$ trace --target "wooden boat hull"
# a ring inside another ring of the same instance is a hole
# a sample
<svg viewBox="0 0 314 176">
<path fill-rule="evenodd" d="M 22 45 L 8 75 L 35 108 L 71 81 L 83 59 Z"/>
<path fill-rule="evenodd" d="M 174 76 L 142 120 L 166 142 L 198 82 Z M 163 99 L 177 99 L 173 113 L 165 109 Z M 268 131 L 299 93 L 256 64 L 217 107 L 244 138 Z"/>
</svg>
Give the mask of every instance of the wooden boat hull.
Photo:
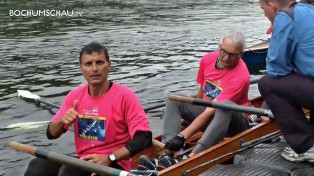
<svg viewBox="0 0 314 176">
<path fill-rule="evenodd" d="M 172 166 L 163 170 L 158 172 L 158 175 L 165 175 L 170 176 L 181 175 L 183 171 L 193 168 L 213 159 L 217 158 L 228 153 L 241 149 L 241 143 L 250 141 L 261 137 L 279 130 L 277 124 L 273 121 L 268 121 L 262 123 L 247 130 L 214 146 L 190 158 Z M 152 158 L 158 157 L 161 153 L 161 149 L 157 147 L 151 146 L 146 149 L 132 158 L 133 160 L 132 168 L 136 168 L 139 162 L 140 155 L 146 155 Z M 218 164 L 220 164 L 234 157 L 234 154 L 229 156 L 221 159 L 217 161 L 205 166 L 190 173 L 187 175 L 196 175 L 201 173 Z M 251 102 L 254 107 L 260 107 L 262 103 L 263 99 L 259 97 L 252 100 Z M 201 136 L 200 134 L 195 135 L 195 140 Z M 160 140 L 160 136 L 156 139 Z"/>
<path fill-rule="evenodd" d="M 160 175 L 171 176 L 182 175 L 183 171 L 193 168 L 208 161 L 212 160 L 221 156 L 235 151 L 241 149 L 241 143 L 250 141 L 261 137 L 271 133 L 280 130 L 275 122 L 276 121 L 269 121 L 261 124 L 257 126 L 251 128 L 235 136 L 216 145 L 190 158 L 170 167 L 163 170 L 158 173 Z M 234 154 L 229 156 L 221 159 L 189 173 L 188 175 L 197 175 L 205 171 L 214 166 L 222 163 L 234 157 Z"/>
</svg>

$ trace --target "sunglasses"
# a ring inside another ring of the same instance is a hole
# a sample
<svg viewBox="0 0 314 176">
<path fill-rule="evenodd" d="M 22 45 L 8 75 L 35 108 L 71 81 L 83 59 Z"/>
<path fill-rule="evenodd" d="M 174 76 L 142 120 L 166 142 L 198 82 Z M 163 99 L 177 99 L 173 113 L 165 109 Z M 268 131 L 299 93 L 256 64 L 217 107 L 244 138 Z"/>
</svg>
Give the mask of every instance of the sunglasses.
<svg viewBox="0 0 314 176">
<path fill-rule="evenodd" d="M 220 53 L 221 57 L 225 57 L 226 55 L 230 56 L 228 57 L 232 59 L 236 59 L 240 58 L 240 55 L 242 54 L 238 53 L 231 53 L 222 48 L 220 48 Z"/>
</svg>

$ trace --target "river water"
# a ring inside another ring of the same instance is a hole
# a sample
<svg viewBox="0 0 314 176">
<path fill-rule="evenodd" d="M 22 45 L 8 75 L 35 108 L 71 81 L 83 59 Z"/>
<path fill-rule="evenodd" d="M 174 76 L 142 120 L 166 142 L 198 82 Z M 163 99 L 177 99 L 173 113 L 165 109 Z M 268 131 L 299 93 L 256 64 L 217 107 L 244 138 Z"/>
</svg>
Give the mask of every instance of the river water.
<svg viewBox="0 0 314 176">
<path fill-rule="evenodd" d="M 222 0 L 196 0 L 192 1 L 184 0 L 131 0 L 127 1 L 117 0 L 104 1 L 96 0 L 52 0 L 31 0 L 27 1 L 17 0 L 9 1 L 0 1 L 0 139 L 0 176 L 22 175 L 28 162 L 33 157 L 27 154 L 15 152 L 6 145 L 10 142 L 16 141 L 33 146 L 38 146 L 67 154 L 74 154 L 73 135 L 70 131 L 59 139 L 50 141 L 45 138 L 45 125 L 35 124 L 13 128 L 6 128 L 10 125 L 25 122 L 40 122 L 49 120 L 57 110 L 42 106 L 36 106 L 33 101 L 26 101 L 17 97 L 17 89 L 28 90 L 42 97 L 42 99 L 59 105 L 68 91 L 77 86 L 86 83 L 79 70 L 78 55 L 81 47 L 93 41 L 100 42 L 108 47 L 112 63 L 112 71 L 109 79 L 128 86 L 134 90 L 144 107 L 162 103 L 169 93 L 183 92 L 190 96 L 197 87 L 195 79 L 200 58 L 209 51 L 215 50 L 222 35 L 229 31 L 242 31 L 247 36 L 247 45 L 252 45 L 268 38 L 265 32 L 269 26 L 268 20 L 264 17 L 257 0 L 240 0 L 236 1 Z M 155 136 L 160 133 L 162 108 L 148 113 L 153 131 Z M 37 10 L 67 10 L 69 16 L 36 16 Z M 258 95 L 255 84 L 250 89 L 250 97 Z M 31 16 L 23 16 L 22 10 L 29 10 Z"/>
</svg>

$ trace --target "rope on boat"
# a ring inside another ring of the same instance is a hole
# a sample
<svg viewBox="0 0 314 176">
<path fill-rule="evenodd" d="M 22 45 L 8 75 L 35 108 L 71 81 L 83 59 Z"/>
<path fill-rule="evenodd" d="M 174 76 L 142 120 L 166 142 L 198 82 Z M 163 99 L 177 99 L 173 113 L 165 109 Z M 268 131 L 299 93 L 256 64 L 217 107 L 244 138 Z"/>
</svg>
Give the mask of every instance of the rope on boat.
<svg viewBox="0 0 314 176">
<path fill-rule="evenodd" d="M 228 153 L 212 160 L 206 162 L 191 169 L 185 170 L 182 173 L 183 176 L 187 175 L 192 172 L 198 169 L 213 163 L 223 158 L 233 155 L 246 149 L 250 148 L 268 140 L 281 136 L 281 132 L 279 131 L 277 131 L 270 134 L 266 135 L 262 137 L 251 141 L 245 142 L 240 144 L 240 149 L 233 152 Z"/>
</svg>

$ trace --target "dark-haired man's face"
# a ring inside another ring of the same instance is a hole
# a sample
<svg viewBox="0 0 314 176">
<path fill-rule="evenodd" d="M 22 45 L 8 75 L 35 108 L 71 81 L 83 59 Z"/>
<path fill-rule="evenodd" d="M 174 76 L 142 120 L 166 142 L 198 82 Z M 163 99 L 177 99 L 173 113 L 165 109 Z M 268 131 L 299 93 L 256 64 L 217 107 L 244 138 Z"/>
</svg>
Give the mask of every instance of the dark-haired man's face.
<svg viewBox="0 0 314 176">
<path fill-rule="evenodd" d="M 108 74 L 111 69 L 111 63 L 107 61 L 104 52 L 99 53 L 97 52 L 92 52 L 91 54 L 83 53 L 83 54 L 81 58 L 81 63 L 80 68 L 83 75 L 87 81 L 90 85 L 95 86 L 105 84 L 105 83 L 107 80 Z"/>
</svg>

